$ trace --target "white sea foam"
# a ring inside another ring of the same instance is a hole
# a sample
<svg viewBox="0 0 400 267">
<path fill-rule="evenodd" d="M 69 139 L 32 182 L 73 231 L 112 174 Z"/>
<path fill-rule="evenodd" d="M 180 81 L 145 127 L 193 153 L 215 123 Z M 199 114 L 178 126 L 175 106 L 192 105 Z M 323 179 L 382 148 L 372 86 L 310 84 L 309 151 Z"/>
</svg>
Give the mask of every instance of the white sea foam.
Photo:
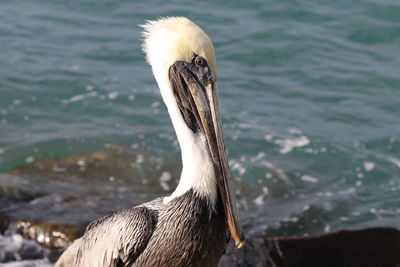
<svg viewBox="0 0 400 267">
<path fill-rule="evenodd" d="M 339 190 L 339 194 L 345 195 L 348 194 L 353 194 L 357 191 L 356 190 L 355 188 L 348 188 L 348 189 L 340 191 Z"/>
<path fill-rule="evenodd" d="M 87 164 L 86 163 L 84 159 L 80 159 L 76 162 L 78 166 L 83 167 Z"/>
<path fill-rule="evenodd" d="M 69 70 L 74 71 L 79 71 L 80 70 L 80 66 L 76 65 L 73 65 L 69 67 Z"/>
<path fill-rule="evenodd" d="M 246 168 L 239 162 L 235 160 L 230 160 L 229 163 L 230 166 L 232 171 L 238 171 L 240 176 L 244 175 L 245 171 L 246 173 Z"/>
<path fill-rule="evenodd" d="M 170 189 L 170 188 L 167 182 L 171 180 L 171 174 L 169 172 L 165 171 L 163 171 L 159 179 L 160 183 L 160 185 L 165 191 L 169 191 Z"/>
<path fill-rule="evenodd" d="M 268 187 L 263 187 L 262 190 L 263 190 L 263 194 L 266 195 L 267 195 L 269 191 Z"/>
<path fill-rule="evenodd" d="M 156 108 L 160 106 L 161 105 L 160 101 L 156 101 L 152 103 L 151 106 L 152 108 Z"/>
<path fill-rule="evenodd" d="M 268 195 L 269 189 L 268 191 L 268 187 L 264 186 L 262 189 L 262 194 L 261 194 L 254 199 L 253 202 L 255 204 L 258 206 L 260 206 L 264 204 L 264 197 Z"/>
<path fill-rule="evenodd" d="M 28 156 L 30 157 L 25 158 L 25 162 L 29 164 L 33 162 L 34 162 L 34 157 L 32 156 Z"/>
<path fill-rule="evenodd" d="M 261 194 L 253 200 L 254 201 L 252 202 L 258 206 L 260 206 L 264 204 L 264 196 L 265 195 Z"/>
<path fill-rule="evenodd" d="M 93 91 L 83 94 L 73 96 L 68 99 L 61 100 L 63 104 L 67 104 L 81 101 L 87 98 L 97 96 L 97 92 Z"/>
<path fill-rule="evenodd" d="M 264 153 L 266 152 L 259 152 L 256 157 L 256 159 L 259 159 L 257 160 L 264 158 L 266 154 Z"/>
<path fill-rule="evenodd" d="M 281 154 L 285 154 L 289 153 L 295 148 L 302 147 L 310 144 L 310 140 L 305 136 L 304 135 L 302 136 L 297 137 L 299 138 L 289 139 L 281 139 L 275 140 L 275 143 L 281 146 L 280 152 Z"/>
<path fill-rule="evenodd" d="M 118 92 L 112 92 L 108 93 L 107 97 L 111 100 L 113 100 L 117 98 L 119 94 Z"/>
<path fill-rule="evenodd" d="M 295 216 L 291 217 L 287 217 L 282 219 L 283 223 L 284 222 L 290 223 L 289 222 L 295 223 L 299 221 L 299 218 Z"/>
<path fill-rule="evenodd" d="M 290 180 L 288 176 L 286 174 L 282 169 L 275 166 L 271 162 L 263 160 L 263 161 L 260 162 L 261 165 L 267 168 L 272 170 L 277 176 L 277 177 L 286 182 L 289 182 Z M 268 179 L 268 176 L 267 177 Z"/>
<path fill-rule="evenodd" d="M 138 154 L 136 159 L 136 163 L 139 164 L 143 163 L 144 161 L 144 156 L 142 154 Z"/>
<path fill-rule="evenodd" d="M 364 161 L 364 169 L 368 172 L 373 171 L 371 170 L 375 169 L 375 163 L 368 161 Z"/>
<path fill-rule="evenodd" d="M 293 134 L 301 134 L 304 133 L 300 130 L 295 128 L 289 128 L 288 131 L 288 133 Z"/>
<path fill-rule="evenodd" d="M 394 164 L 399 168 L 400 168 L 400 160 L 396 158 L 392 157 L 387 157 L 387 158 L 390 162 Z"/>
<path fill-rule="evenodd" d="M 270 142 L 272 141 L 273 137 L 271 134 L 268 134 L 264 136 L 264 139 Z"/>
<path fill-rule="evenodd" d="M 327 224 L 324 229 L 324 230 L 326 233 L 330 232 L 331 228 L 332 227 L 328 224 Z"/>
<path fill-rule="evenodd" d="M 312 176 L 307 175 L 303 175 L 301 178 L 302 181 L 310 183 L 318 183 L 319 181 L 318 179 Z"/>
</svg>

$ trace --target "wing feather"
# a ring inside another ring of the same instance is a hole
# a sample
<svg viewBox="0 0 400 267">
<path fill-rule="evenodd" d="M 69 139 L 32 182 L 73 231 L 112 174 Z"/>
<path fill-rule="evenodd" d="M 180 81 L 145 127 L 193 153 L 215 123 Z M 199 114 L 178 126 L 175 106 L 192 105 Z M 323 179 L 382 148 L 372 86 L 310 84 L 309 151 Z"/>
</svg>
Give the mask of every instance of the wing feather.
<svg viewBox="0 0 400 267">
<path fill-rule="evenodd" d="M 80 239 L 80 243 L 77 252 L 74 266 L 96 267 L 101 266 L 109 266 L 113 267 L 130 265 L 135 262 L 137 258 L 143 251 L 146 247 L 149 240 L 152 235 L 155 224 L 154 212 L 145 207 L 141 206 L 115 213 L 112 215 L 101 218 L 91 223 L 87 228 L 84 235 Z"/>
</svg>

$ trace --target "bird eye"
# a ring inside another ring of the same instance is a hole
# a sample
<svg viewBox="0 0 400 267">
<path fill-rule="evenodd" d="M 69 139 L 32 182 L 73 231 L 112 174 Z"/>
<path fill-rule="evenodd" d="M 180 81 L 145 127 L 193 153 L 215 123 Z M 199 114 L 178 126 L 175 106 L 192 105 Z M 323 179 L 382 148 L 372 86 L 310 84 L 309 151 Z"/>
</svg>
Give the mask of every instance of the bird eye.
<svg viewBox="0 0 400 267">
<path fill-rule="evenodd" d="M 196 66 L 201 67 L 199 68 L 203 68 L 207 66 L 207 62 L 206 59 L 200 56 L 198 56 L 195 58 L 195 62 Z"/>
</svg>

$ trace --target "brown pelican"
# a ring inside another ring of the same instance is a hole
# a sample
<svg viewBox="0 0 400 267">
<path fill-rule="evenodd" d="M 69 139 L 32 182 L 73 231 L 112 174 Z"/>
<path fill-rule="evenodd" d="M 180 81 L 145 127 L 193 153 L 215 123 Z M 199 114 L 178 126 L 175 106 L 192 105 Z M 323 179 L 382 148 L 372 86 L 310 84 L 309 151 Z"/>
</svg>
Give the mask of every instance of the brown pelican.
<svg viewBox="0 0 400 267">
<path fill-rule="evenodd" d="M 223 137 L 218 109 L 218 102 L 216 80 L 217 73 L 214 49 L 210 38 L 194 23 L 183 17 L 172 17 L 148 22 L 144 26 L 144 37 L 143 50 L 146 54 L 161 92 L 162 97 L 167 107 L 180 145 L 183 165 L 180 180 L 176 189 L 170 196 L 159 198 L 147 203 L 98 219 L 90 224 L 82 237 L 78 239 L 65 251 L 55 266 L 82 266 L 86 267 L 111 266 L 216 266 L 225 250 L 229 236 L 228 229 L 238 248 L 242 247 L 244 242 L 238 222 L 236 209 L 230 181 L 226 150 Z"/>
</svg>

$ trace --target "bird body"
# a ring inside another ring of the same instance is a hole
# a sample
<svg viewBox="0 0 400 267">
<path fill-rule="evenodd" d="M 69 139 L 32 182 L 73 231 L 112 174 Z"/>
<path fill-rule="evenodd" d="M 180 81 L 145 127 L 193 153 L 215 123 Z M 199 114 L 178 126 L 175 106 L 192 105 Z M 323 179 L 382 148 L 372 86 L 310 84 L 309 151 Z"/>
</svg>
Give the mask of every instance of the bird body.
<svg viewBox="0 0 400 267">
<path fill-rule="evenodd" d="M 225 249 L 228 240 L 228 236 L 225 219 L 221 204 L 218 212 L 210 210 L 208 200 L 199 196 L 191 190 L 167 204 L 163 203 L 163 199 L 159 198 L 131 209 L 120 211 L 92 222 L 87 228 L 84 236 L 74 241 L 72 246 L 71 255 L 63 254 L 67 264 L 60 259 L 57 266 L 85 266 L 89 267 L 102 266 L 216 266 Z M 182 215 L 176 218 L 176 214 Z M 70 265 L 71 259 L 74 263 Z"/>
<path fill-rule="evenodd" d="M 172 194 L 126 210 L 120 211 L 92 222 L 87 228 L 83 236 L 75 241 L 63 254 L 57 262 L 55 267 L 78 266 L 87 267 L 110 266 L 216 266 L 226 247 L 230 232 L 238 247 L 244 245 L 237 220 L 236 209 L 229 178 L 229 174 L 218 109 L 218 101 L 216 83 L 216 63 L 213 45 L 208 36 L 196 25 L 186 18 L 174 17 L 149 22 L 143 26 L 145 39 L 143 46 L 171 118 L 181 148 L 182 160 L 182 171 L 179 184 Z"/>
</svg>

